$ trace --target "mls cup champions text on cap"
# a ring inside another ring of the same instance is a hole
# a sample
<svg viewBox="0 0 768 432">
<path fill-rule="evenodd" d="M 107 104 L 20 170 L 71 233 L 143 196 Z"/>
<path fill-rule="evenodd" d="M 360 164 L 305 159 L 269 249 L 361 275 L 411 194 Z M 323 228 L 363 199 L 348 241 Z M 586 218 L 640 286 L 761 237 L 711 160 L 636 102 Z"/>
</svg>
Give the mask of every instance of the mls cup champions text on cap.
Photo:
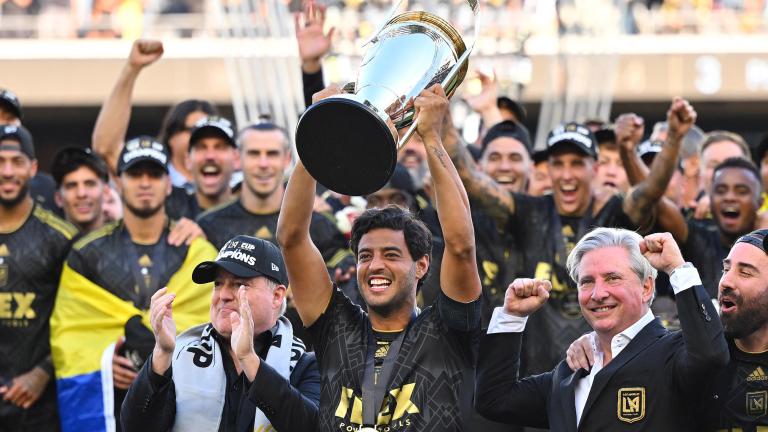
<svg viewBox="0 0 768 432">
<path fill-rule="evenodd" d="M 256 246 L 253 244 L 242 241 L 234 240 L 230 240 L 219 253 L 215 260 L 228 259 L 237 260 L 251 266 L 257 265 L 257 257 L 246 252 L 255 250 Z M 273 262 L 271 262 L 271 270 L 274 271 L 279 272 L 280 270 L 279 266 Z"/>
</svg>

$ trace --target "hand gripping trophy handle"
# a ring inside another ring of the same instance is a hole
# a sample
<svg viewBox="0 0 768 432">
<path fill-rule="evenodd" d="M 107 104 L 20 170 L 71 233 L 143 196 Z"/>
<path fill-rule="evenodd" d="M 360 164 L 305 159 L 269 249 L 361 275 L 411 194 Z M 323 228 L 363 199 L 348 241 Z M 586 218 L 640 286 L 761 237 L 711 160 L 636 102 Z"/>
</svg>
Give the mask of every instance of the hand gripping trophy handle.
<svg viewBox="0 0 768 432">
<path fill-rule="evenodd" d="M 394 170 L 398 151 L 416 131 L 415 111 L 412 102 L 423 90 L 440 82 L 449 98 L 454 93 L 466 74 L 468 59 L 475 42 L 467 49 L 461 36 L 447 21 L 429 12 L 406 12 L 395 15 L 402 1 L 391 9 L 389 18 L 367 43 L 355 84 L 344 87 L 347 93 L 321 100 L 308 108 L 299 121 L 296 132 L 296 143 L 299 156 L 310 174 L 327 188 L 346 195 L 366 195 L 376 191 L 386 184 Z M 467 0 L 473 12 L 477 16 L 477 0 Z M 406 131 L 400 140 L 390 127 L 394 124 L 396 130 Z M 475 19 L 474 32 L 476 41 L 478 32 L 477 19 Z"/>
</svg>

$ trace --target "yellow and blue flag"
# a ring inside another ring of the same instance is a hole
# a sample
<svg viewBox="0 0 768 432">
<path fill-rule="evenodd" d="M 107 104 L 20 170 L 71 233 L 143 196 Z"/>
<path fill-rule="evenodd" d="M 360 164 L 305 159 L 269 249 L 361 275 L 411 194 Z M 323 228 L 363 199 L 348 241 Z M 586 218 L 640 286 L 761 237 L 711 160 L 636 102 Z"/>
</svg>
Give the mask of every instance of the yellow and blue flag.
<svg viewBox="0 0 768 432">
<path fill-rule="evenodd" d="M 120 299 L 106 289 L 94 283 L 65 264 L 63 269 L 55 306 L 50 322 L 51 328 L 51 349 L 56 374 L 59 409 L 63 432 L 109 432 L 115 430 L 113 389 L 111 364 L 115 341 L 123 335 L 125 323 L 133 316 L 140 315 L 144 324 L 151 329 L 148 312 L 137 309 L 132 302 Z M 195 266 L 201 262 L 214 259 L 217 251 L 205 239 L 197 239 L 190 245 L 183 263 L 167 284 L 168 291 L 176 294 L 173 309 L 174 320 L 179 333 L 191 327 L 208 321 L 212 284 L 199 285 L 192 282 L 191 275 Z"/>
</svg>

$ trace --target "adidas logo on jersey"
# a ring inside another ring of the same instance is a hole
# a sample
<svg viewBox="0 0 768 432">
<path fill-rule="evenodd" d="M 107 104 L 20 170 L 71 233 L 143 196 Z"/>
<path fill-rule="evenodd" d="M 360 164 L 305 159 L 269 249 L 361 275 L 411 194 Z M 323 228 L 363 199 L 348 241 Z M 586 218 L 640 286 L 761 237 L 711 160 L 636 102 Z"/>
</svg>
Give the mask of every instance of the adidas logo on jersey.
<svg viewBox="0 0 768 432">
<path fill-rule="evenodd" d="M 746 381 L 750 382 L 759 381 L 764 381 L 768 380 L 768 375 L 767 377 L 762 367 L 758 366 L 746 379 Z"/>
</svg>

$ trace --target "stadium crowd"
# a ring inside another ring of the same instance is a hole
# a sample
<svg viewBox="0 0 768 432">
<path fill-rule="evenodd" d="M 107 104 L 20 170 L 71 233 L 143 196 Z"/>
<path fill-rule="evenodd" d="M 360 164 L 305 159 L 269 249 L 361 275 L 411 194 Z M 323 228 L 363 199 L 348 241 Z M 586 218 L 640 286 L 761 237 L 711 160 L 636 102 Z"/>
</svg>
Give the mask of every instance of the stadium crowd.
<svg viewBox="0 0 768 432">
<path fill-rule="evenodd" d="M 647 126 L 637 114 L 625 113 L 613 119 L 575 119 L 548 131 L 545 148 L 534 151 L 522 105 L 498 93 L 494 78 L 482 75 L 482 92 L 466 102 L 483 117 L 479 141 L 465 144 L 449 116 L 448 100 L 439 84 L 427 88 L 413 101 L 419 120 L 417 131 L 399 154 L 393 175 L 383 188 L 364 197 L 343 196 L 317 183 L 293 153 L 287 130 L 267 121 L 237 127 L 206 100 L 188 99 L 170 107 L 156 136 L 127 137 L 134 87 L 143 70 L 164 57 L 162 41 L 137 39 L 99 114 L 88 146 L 59 149 L 50 167 L 38 167 L 32 132 L 25 128 L 21 99 L 8 88 L 0 96 L 0 431 L 463 431 L 768 431 L 768 139 L 752 150 L 736 132 L 699 130 L 694 105 L 678 97 L 671 101 L 665 122 Z M 306 106 L 340 93 L 338 88 L 324 85 L 322 59 L 330 50 L 332 32 L 324 32 L 325 8 L 309 2 L 295 20 Z"/>
</svg>

